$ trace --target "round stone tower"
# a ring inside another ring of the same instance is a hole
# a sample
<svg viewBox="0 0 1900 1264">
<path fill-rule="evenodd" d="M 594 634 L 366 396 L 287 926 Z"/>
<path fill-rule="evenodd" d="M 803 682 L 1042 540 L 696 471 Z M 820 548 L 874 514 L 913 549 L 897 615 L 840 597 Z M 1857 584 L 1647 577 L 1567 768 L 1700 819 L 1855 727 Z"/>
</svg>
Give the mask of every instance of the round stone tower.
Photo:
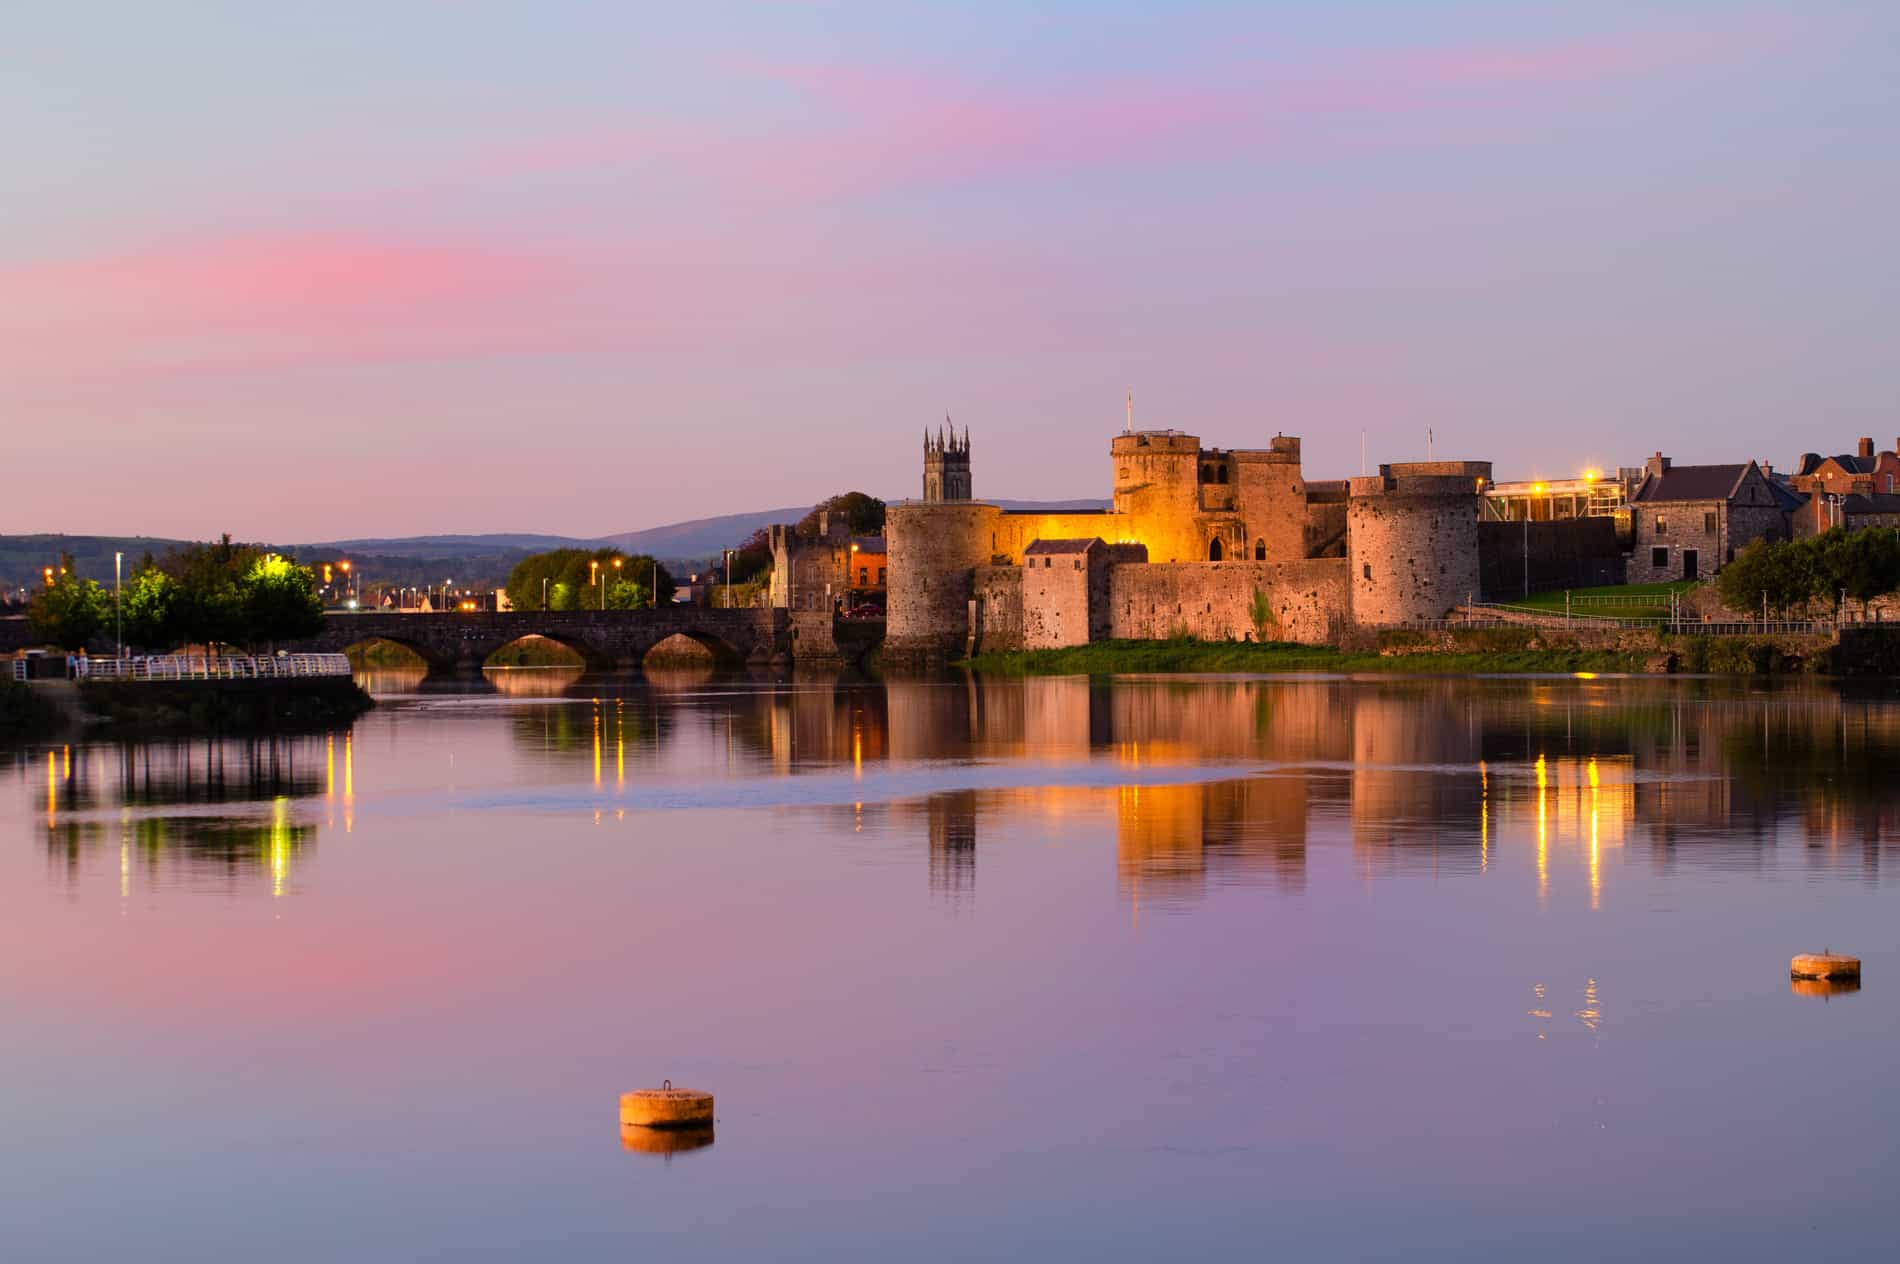
<svg viewBox="0 0 1900 1264">
<path fill-rule="evenodd" d="M 887 511 L 885 529 L 888 569 L 885 653 L 886 661 L 936 662 L 961 656 L 968 638 L 973 569 L 989 563 L 996 549 L 996 526 L 1001 510 L 985 502 L 965 501 L 893 503 Z"/>
<path fill-rule="evenodd" d="M 1347 544 L 1352 619 L 1360 625 L 1376 627 L 1412 620 L 1440 618 L 1479 590 L 1479 496 L 1492 477 L 1490 462 L 1439 461 L 1381 466 L 1379 475 L 1350 480 Z"/>
</svg>

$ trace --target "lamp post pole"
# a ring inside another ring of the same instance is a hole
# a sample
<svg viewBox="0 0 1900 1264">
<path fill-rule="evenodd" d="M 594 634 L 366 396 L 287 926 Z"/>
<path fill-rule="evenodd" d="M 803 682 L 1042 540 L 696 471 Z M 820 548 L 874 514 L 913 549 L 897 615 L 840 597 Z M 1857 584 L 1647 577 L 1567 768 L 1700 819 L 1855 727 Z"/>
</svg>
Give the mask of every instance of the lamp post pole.
<svg viewBox="0 0 1900 1264">
<path fill-rule="evenodd" d="M 542 603 L 542 612 L 548 611 L 548 577 L 544 576 L 543 580 Z"/>
<path fill-rule="evenodd" d="M 731 564 L 734 550 L 729 549 L 724 550 L 726 569 L 725 602 L 726 608 L 732 608 L 733 604 Z"/>
<path fill-rule="evenodd" d="M 115 621 L 115 639 L 116 643 L 115 662 L 123 659 L 122 600 L 122 563 L 123 553 L 115 551 L 115 582 L 114 599 Z"/>
</svg>

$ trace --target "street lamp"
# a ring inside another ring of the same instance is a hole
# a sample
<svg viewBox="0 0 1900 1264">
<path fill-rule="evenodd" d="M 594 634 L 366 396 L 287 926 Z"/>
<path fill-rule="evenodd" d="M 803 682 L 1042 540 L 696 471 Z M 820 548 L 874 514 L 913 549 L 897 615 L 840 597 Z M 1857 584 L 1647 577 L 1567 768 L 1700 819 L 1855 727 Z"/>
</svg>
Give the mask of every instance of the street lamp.
<svg viewBox="0 0 1900 1264">
<path fill-rule="evenodd" d="M 619 557 L 615 557 L 612 562 L 613 567 L 617 572 L 621 570 L 623 566 L 623 559 Z M 601 598 L 601 608 L 604 612 L 605 606 L 604 582 L 603 582 Z"/>
<path fill-rule="evenodd" d="M 115 668 L 118 661 L 124 659 L 121 603 L 122 581 L 122 552 L 115 551 L 115 582 L 114 599 L 115 621 Z"/>
<path fill-rule="evenodd" d="M 549 577 L 544 576 L 543 580 L 542 603 L 542 612 L 548 611 L 548 589 Z"/>
<path fill-rule="evenodd" d="M 735 550 L 725 548 L 724 553 L 726 568 L 725 603 L 727 608 L 731 608 L 733 604 L 732 597 L 732 560 Z"/>
</svg>

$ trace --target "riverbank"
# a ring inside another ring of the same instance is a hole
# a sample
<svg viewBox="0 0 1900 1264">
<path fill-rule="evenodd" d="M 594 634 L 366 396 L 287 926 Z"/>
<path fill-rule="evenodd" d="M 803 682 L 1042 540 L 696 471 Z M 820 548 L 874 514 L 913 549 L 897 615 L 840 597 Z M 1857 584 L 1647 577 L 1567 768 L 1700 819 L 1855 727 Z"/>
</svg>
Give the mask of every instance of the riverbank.
<svg viewBox="0 0 1900 1264">
<path fill-rule="evenodd" d="M 1364 634 L 1339 647 L 1272 642 L 1110 641 L 1058 649 L 982 654 L 961 665 L 993 674 L 1244 673 L 1306 672 L 1448 674 L 1491 673 L 1524 674 L 1591 672 L 1661 674 L 1676 672 L 1752 675 L 1833 674 L 1841 656 L 1828 638 L 1680 636 L 1648 631 L 1562 633 L 1536 628 L 1481 628 L 1432 632 L 1396 631 Z"/>
<path fill-rule="evenodd" d="M 1333 647 L 1282 643 L 1163 641 L 1110 641 L 1066 648 L 979 655 L 961 664 L 979 672 L 1007 675 L 1162 673 L 1283 673 L 1290 672 L 1491 673 L 1643 672 L 1650 670 L 1646 654 L 1578 649 L 1521 649 L 1390 653 L 1349 651 Z"/>
<path fill-rule="evenodd" d="M 61 728 L 65 720 L 61 709 L 41 691 L 25 683 L 5 681 L 0 683 L 0 740 L 33 738 L 47 735 Z"/>
<path fill-rule="evenodd" d="M 0 739 L 28 739 L 73 729 L 135 735 L 310 730 L 350 722 L 373 707 L 372 699 L 348 677 L 291 678 L 161 682 L 131 681 L 53 681 L 31 684 L 7 684 L 0 692 Z"/>
</svg>

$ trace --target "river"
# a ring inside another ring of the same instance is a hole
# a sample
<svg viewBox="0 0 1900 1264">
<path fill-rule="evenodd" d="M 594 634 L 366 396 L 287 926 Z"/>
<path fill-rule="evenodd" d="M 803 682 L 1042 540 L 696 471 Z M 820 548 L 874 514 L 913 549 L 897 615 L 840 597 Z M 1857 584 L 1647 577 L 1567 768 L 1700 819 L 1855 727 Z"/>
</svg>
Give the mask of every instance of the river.
<svg viewBox="0 0 1900 1264">
<path fill-rule="evenodd" d="M 379 707 L 346 730 L 290 737 L 33 746 L 0 752 L 0 1098 L 4 1255 L 20 1260 L 924 1259 L 1862 1257 L 1885 1252 L 1899 1226 L 1900 1110 L 1888 1095 L 1900 1042 L 1900 698 L 1892 688 L 1654 678 L 1077 678 L 877 682 L 666 675 L 616 680 L 517 670 L 453 690 L 379 676 Z M 667 1080 L 717 1095 L 712 1138 L 621 1136 L 617 1095 Z M 1828 994 L 1789 982 L 1789 956 L 1826 947 L 1866 960 L 1865 987 Z"/>
</svg>

